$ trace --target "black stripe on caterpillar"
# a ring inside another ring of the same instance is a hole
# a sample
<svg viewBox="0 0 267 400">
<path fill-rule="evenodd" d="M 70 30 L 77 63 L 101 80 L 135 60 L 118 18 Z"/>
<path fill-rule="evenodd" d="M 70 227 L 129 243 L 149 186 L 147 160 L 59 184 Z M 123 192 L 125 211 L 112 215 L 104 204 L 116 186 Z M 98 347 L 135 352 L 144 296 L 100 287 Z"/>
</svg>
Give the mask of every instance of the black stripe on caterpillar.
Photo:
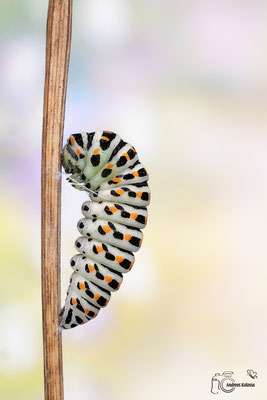
<svg viewBox="0 0 267 400">
<path fill-rule="evenodd" d="M 138 251 L 142 243 L 143 237 L 141 230 L 147 225 L 147 207 L 150 201 L 150 191 L 147 183 L 148 175 L 146 170 L 139 160 L 135 148 L 122 140 L 119 135 L 109 131 L 88 132 L 72 134 L 63 149 L 62 156 L 62 164 L 66 173 L 71 174 L 67 179 L 76 189 L 87 191 L 91 200 L 83 203 L 82 208 L 83 218 L 78 222 L 77 226 L 81 235 L 74 244 L 78 252 L 71 260 L 70 264 L 74 271 L 71 276 L 64 307 L 60 313 L 60 326 L 65 329 L 73 328 L 84 323 L 96 317 L 100 309 L 108 304 L 112 292 L 118 290 L 123 280 L 123 273 L 130 271 L 134 263 L 134 252 Z"/>
</svg>

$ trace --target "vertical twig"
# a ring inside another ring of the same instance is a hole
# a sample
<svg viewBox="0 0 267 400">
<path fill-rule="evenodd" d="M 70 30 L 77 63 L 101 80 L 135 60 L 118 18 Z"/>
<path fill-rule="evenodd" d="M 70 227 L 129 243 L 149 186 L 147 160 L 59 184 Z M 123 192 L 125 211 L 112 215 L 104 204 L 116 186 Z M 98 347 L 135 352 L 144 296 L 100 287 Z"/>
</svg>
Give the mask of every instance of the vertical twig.
<svg viewBox="0 0 267 400">
<path fill-rule="evenodd" d="M 45 400 L 63 400 L 64 395 L 63 388 L 62 349 L 61 335 L 58 328 L 58 317 L 60 306 L 60 235 L 61 195 L 60 162 L 64 121 L 66 93 L 68 72 L 71 37 L 72 7 L 72 0 L 50 0 L 48 8 L 46 46 L 46 64 L 44 98 L 42 156 L 42 267 L 42 294 L 43 328 L 44 364 Z"/>
</svg>

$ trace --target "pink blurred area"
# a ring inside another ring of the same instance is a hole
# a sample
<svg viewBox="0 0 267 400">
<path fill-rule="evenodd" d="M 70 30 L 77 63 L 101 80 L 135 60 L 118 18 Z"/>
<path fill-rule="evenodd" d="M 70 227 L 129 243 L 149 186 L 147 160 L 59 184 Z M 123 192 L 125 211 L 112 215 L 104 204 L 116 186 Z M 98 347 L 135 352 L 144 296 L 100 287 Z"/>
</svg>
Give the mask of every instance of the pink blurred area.
<svg viewBox="0 0 267 400">
<path fill-rule="evenodd" d="M 95 400 L 192 399 L 208 400 L 216 397 L 211 391 L 211 380 L 215 373 L 233 370 L 235 381 L 250 382 L 246 372 L 250 368 L 259 374 L 254 388 L 236 388 L 233 393 L 224 395 L 239 400 L 262 400 L 267 398 L 266 372 L 267 366 L 266 272 L 267 202 L 267 120 L 266 29 L 267 3 L 260 0 L 165 0 L 130 2 L 119 0 L 81 0 L 74 3 L 73 34 L 65 124 L 65 139 L 73 132 L 111 129 L 134 145 L 142 162 L 149 171 L 152 195 L 148 225 L 144 232 L 144 241 L 132 271 L 126 275 L 121 290 L 113 295 L 109 305 L 94 321 L 63 334 L 64 354 L 65 400 Z M 3 277 L 0 286 L 0 350 L 1 400 L 37 400 L 43 398 L 40 278 L 40 166 L 46 11 L 47 2 L 4 0 L 0 6 L 0 107 L 1 151 L 0 164 L 1 201 L 0 213 L 1 223 L 0 257 Z M 63 174 L 62 225 L 62 298 L 63 302 L 71 270 L 68 263 L 74 252 L 74 242 L 78 235 L 76 224 L 81 215 L 80 206 L 87 196 L 69 186 Z"/>
</svg>

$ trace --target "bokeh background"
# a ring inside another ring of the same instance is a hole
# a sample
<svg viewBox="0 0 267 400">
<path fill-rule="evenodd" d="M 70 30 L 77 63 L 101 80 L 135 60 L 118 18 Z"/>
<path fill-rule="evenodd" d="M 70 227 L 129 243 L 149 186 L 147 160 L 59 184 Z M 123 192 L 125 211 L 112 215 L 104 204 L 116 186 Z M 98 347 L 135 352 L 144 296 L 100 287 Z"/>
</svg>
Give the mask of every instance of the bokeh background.
<svg viewBox="0 0 267 400">
<path fill-rule="evenodd" d="M 233 371 L 236 382 L 251 382 L 246 369 L 254 369 L 258 374 L 255 388 L 240 388 L 229 394 L 220 393 L 220 398 L 263 400 L 267 398 L 267 319 L 266 315 L 267 239 L 267 57 L 267 2 L 262 0 L 74 0 L 73 35 L 65 124 L 65 139 L 73 132 L 107 129 L 118 133 L 137 148 L 140 158 L 149 171 L 152 196 L 144 242 L 132 271 L 126 276 L 119 292 L 114 294 L 108 307 L 93 321 L 84 326 L 64 333 L 63 341 L 64 353 L 65 400 L 78 400 L 211 399 L 211 378 L 216 372 Z M 0 7 L 0 159 L 1 175 L 0 218 L 1 224 L 0 249 L 1 272 L 0 291 L 0 400 L 38 400 L 43 398 L 40 280 L 40 167 L 45 35 L 47 1 L 25 0 L 1 0 Z M 62 242 L 62 303 L 71 271 L 69 261 L 74 253 L 74 242 L 78 235 L 76 224 L 81 215 L 80 208 L 87 195 L 70 187 L 63 177 Z"/>
</svg>

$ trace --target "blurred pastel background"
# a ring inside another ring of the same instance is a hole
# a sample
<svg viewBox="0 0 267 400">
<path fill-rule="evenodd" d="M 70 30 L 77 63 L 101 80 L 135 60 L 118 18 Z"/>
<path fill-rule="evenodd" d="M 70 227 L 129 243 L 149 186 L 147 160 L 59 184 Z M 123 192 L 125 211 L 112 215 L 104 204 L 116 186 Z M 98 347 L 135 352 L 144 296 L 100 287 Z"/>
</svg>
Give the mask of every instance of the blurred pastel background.
<svg viewBox="0 0 267 400">
<path fill-rule="evenodd" d="M 114 294 L 108 307 L 93 321 L 85 326 L 63 333 L 65 400 L 212 399 L 211 378 L 216 372 L 233 371 L 236 381 L 251 382 L 245 371 L 252 369 L 259 373 L 255 388 L 240 388 L 229 394 L 219 393 L 218 398 L 263 400 L 267 398 L 267 297 L 266 293 L 267 265 L 267 130 L 267 2 L 260 0 L 74 0 L 73 36 L 66 112 L 65 135 L 83 130 L 107 129 L 118 133 L 137 148 L 141 160 L 149 170 L 152 199 L 142 248 L 137 255 L 134 268 L 125 278 L 120 291 Z M 47 1 L 25 0 L 0 0 L 0 90 L 1 174 L 0 219 L 1 223 L 0 254 L 1 270 L 0 293 L 0 400 L 38 400 L 43 398 L 40 280 L 40 168 L 45 32 Z M 75 254 L 74 242 L 78 235 L 76 224 L 81 215 L 80 208 L 88 196 L 69 187 L 63 175 L 62 243 L 62 303 L 70 275 L 69 259 Z"/>
</svg>

